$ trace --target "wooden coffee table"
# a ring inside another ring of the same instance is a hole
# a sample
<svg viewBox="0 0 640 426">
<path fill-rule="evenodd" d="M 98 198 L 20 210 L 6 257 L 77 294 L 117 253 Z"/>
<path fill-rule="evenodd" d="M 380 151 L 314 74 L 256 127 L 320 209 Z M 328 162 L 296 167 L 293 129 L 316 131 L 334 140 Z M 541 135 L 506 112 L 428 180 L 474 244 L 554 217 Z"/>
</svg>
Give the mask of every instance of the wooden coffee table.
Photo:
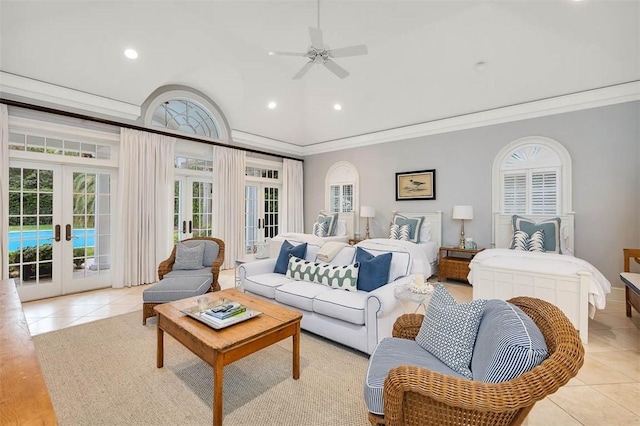
<svg viewBox="0 0 640 426">
<path fill-rule="evenodd" d="M 298 379 L 300 375 L 300 326 L 301 314 L 246 294 L 234 289 L 229 289 L 155 306 L 154 309 L 157 313 L 157 367 L 162 369 L 164 358 L 164 331 L 190 350 L 213 368 L 213 425 L 222 425 L 222 411 L 223 370 L 225 366 L 288 337 L 293 337 L 293 378 Z M 198 305 L 197 298 L 206 297 L 211 301 L 224 298 L 240 302 L 249 308 L 263 313 L 258 316 L 217 331 L 179 311 Z"/>
</svg>

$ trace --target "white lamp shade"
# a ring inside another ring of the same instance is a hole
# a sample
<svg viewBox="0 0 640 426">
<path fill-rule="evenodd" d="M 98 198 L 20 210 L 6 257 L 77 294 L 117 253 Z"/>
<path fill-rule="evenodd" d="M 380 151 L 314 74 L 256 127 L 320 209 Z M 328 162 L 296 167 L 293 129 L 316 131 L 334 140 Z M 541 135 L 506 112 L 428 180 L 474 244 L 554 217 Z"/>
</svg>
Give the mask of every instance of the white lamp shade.
<svg viewBox="0 0 640 426">
<path fill-rule="evenodd" d="M 360 216 L 363 217 L 371 218 L 375 217 L 375 210 L 373 207 L 369 206 L 361 206 L 360 211 Z"/>
<path fill-rule="evenodd" d="M 458 219 L 469 220 L 473 219 L 473 210 L 472 206 L 454 206 L 453 209 L 452 219 Z"/>
</svg>

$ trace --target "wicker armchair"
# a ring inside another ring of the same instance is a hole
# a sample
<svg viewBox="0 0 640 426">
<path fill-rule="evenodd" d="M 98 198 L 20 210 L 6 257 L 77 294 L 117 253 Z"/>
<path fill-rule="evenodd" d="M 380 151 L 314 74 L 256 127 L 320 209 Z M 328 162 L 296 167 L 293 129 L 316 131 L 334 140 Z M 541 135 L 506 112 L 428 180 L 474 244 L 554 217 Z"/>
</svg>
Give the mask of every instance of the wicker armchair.
<svg viewBox="0 0 640 426">
<path fill-rule="evenodd" d="M 510 381 L 498 383 L 488 383 L 454 378 L 419 367 L 404 365 L 391 369 L 384 383 L 383 395 L 384 405 L 384 417 L 369 413 L 370 424 L 438 426 L 455 425 L 521 425 L 536 402 L 555 392 L 577 374 L 584 362 L 584 350 L 578 333 L 567 318 L 556 306 L 538 299 L 527 297 L 517 297 L 508 301 L 518 306 L 534 321 L 541 331 L 547 344 L 550 356 L 538 366 Z M 393 336 L 415 340 L 422 322 L 423 314 L 404 314 L 395 322 Z"/>
<path fill-rule="evenodd" d="M 218 244 L 218 255 L 211 265 L 211 272 L 213 277 L 210 291 L 220 291 L 220 285 L 218 280 L 219 276 L 220 268 L 224 260 L 225 250 L 225 243 L 220 239 L 212 237 L 196 237 L 183 240 L 182 241 L 204 240 L 213 241 Z M 169 258 L 163 261 L 159 264 L 158 271 L 159 280 L 162 280 L 165 275 L 172 271 L 175 260 L 176 252 L 176 247 L 175 245 L 169 257 Z"/>
</svg>

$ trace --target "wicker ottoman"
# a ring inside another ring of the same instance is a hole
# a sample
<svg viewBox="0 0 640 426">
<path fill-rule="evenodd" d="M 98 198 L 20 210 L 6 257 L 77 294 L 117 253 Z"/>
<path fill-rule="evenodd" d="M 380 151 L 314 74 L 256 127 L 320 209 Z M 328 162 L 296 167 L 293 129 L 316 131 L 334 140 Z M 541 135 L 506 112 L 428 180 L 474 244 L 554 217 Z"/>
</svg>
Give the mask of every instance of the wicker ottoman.
<svg viewBox="0 0 640 426">
<path fill-rule="evenodd" d="M 212 275 L 207 276 L 179 277 L 165 277 L 156 284 L 143 291 L 143 317 L 142 322 L 145 326 L 147 318 L 155 316 L 154 307 L 158 304 L 170 302 L 186 298 L 204 294 L 210 289 L 212 281 Z"/>
</svg>

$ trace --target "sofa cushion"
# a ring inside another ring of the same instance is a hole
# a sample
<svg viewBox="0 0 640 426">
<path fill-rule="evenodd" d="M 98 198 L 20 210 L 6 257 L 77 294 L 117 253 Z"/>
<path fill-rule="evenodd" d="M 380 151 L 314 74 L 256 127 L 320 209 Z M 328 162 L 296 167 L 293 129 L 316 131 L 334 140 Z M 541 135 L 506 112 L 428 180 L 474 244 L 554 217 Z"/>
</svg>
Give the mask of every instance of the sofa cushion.
<svg viewBox="0 0 640 426">
<path fill-rule="evenodd" d="M 178 242 L 176 248 L 175 260 L 172 269 L 179 270 L 189 270 L 200 269 L 203 267 L 204 243 L 188 245 L 182 242 Z"/>
<path fill-rule="evenodd" d="M 205 267 L 201 266 L 199 269 L 181 270 L 172 270 L 163 276 L 163 278 L 168 277 L 174 278 L 183 277 L 190 277 L 199 276 L 212 277 L 211 267 Z"/>
<path fill-rule="evenodd" d="M 291 256 L 299 257 L 300 258 L 304 258 L 306 254 L 307 247 L 307 243 L 303 243 L 295 246 L 287 240 L 285 240 L 282 245 L 276 263 L 274 270 L 275 273 L 286 274 L 288 266 L 289 258 Z"/>
<path fill-rule="evenodd" d="M 390 370 L 401 365 L 409 365 L 421 367 L 450 376 L 464 379 L 464 376 L 453 370 L 433 355 L 426 351 L 413 340 L 390 337 L 386 337 L 377 346 L 370 358 L 364 385 L 364 398 L 368 411 L 380 415 L 384 415 L 383 402 L 383 390 L 384 382 Z"/>
<path fill-rule="evenodd" d="M 332 265 L 347 265 L 351 264 L 355 262 L 355 257 L 356 247 L 350 245 L 342 248 L 337 253 L 328 263 Z"/>
<path fill-rule="evenodd" d="M 318 294 L 313 301 L 313 311 L 317 313 L 358 325 L 365 325 L 365 307 L 368 296 L 366 292 L 347 292 L 335 290 Z"/>
<path fill-rule="evenodd" d="M 275 300 L 283 304 L 310 312 L 313 311 L 313 303 L 315 297 L 322 293 L 336 291 L 331 289 L 331 288 L 321 284 L 302 281 L 293 281 L 280 286 L 275 289 Z"/>
<path fill-rule="evenodd" d="M 286 277 L 285 275 L 277 273 L 267 273 L 263 274 L 259 274 L 245 277 L 243 284 L 243 289 L 252 293 L 257 294 L 270 299 L 275 299 L 275 289 L 282 285 L 293 282 L 293 280 Z"/>
<path fill-rule="evenodd" d="M 471 364 L 471 368 L 474 380 L 494 383 L 508 381 L 531 369 L 546 359 L 549 355 L 546 343 L 542 334 L 532 319 L 528 316 L 518 307 L 505 301 L 496 299 L 487 301 L 479 328 Z"/>
<path fill-rule="evenodd" d="M 356 262 L 361 266 L 358 275 L 357 289 L 369 292 L 374 290 L 389 282 L 389 274 L 393 253 L 384 253 L 377 256 L 357 246 L 356 255 Z"/>
<path fill-rule="evenodd" d="M 472 378 L 470 367 L 475 341 L 486 300 L 480 299 L 459 305 L 442 285 L 438 284 L 434 291 L 424 317 L 422 325 L 416 338 L 417 343 L 450 367 L 468 379 Z"/>
</svg>

